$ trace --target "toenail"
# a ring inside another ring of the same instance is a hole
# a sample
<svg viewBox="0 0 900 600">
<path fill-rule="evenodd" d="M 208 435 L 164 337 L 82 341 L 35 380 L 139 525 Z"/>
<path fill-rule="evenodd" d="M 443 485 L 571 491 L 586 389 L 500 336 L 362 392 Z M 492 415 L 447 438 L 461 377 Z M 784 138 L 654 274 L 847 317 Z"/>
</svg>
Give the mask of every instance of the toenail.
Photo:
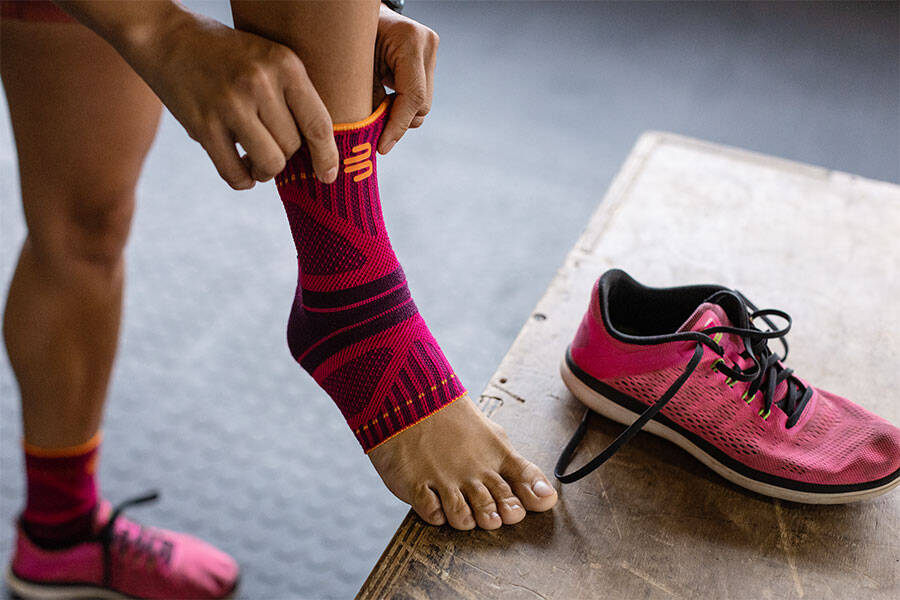
<svg viewBox="0 0 900 600">
<path fill-rule="evenodd" d="M 499 519 L 500 517 L 498 513 L 496 512 L 491 512 L 488 516 L 492 519 Z"/>
<path fill-rule="evenodd" d="M 553 489 L 546 481 L 542 480 L 538 480 L 533 484 L 532 488 L 535 494 L 540 497 L 547 497 L 553 495 Z"/>
<path fill-rule="evenodd" d="M 521 508 L 521 506 L 517 504 L 511 504 L 510 507 L 511 510 L 517 510 Z"/>
</svg>

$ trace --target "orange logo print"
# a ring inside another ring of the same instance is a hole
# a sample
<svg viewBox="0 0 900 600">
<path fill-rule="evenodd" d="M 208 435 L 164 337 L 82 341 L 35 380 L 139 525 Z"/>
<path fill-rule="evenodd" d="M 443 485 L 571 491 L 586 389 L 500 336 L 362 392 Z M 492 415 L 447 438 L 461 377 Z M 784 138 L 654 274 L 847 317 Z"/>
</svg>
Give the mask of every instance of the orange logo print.
<svg viewBox="0 0 900 600">
<path fill-rule="evenodd" d="M 371 144 L 367 142 L 352 148 L 353 155 L 344 159 L 344 173 L 348 174 L 360 172 L 354 176 L 353 181 L 358 182 L 368 178 L 373 173 L 373 164 L 370 158 L 372 151 Z"/>
</svg>

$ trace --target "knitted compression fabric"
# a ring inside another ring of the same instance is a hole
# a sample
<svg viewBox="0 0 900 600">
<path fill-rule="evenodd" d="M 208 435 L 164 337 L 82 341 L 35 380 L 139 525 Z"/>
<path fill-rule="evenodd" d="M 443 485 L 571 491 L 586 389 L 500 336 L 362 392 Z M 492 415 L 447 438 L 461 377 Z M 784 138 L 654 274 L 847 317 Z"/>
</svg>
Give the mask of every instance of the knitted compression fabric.
<svg viewBox="0 0 900 600">
<path fill-rule="evenodd" d="M 87 442 L 76 447 L 57 449 L 44 449 L 25 443 L 25 461 L 27 484 L 27 496 L 26 507 L 22 514 L 22 525 L 33 541 L 44 547 L 62 547 L 85 539 L 93 532 L 93 513 L 98 501 L 98 495 L 95 471 L 99 450 L 100 436 L 99 432 Z"/>
<path fill-rule="evenodd" d="M 335 126 L 335 137 L 341 160 L 341 170 L 335 183 L 326 186 L 315 178 L 308 151 L 304 145 L 275 179 L 286 211 L 298 253 L 299 280 L 288 324 L 288 342 L 292 355 L 333 399 L 366 452 L 462 396 L 465 391 L 413 303 L 402 269 L 391 246 L 382 216 L 375 166 L 377 141 L 387 118 L 389 101 L 385 101 L 368 119 L 355 124 Z"/>
</svg>

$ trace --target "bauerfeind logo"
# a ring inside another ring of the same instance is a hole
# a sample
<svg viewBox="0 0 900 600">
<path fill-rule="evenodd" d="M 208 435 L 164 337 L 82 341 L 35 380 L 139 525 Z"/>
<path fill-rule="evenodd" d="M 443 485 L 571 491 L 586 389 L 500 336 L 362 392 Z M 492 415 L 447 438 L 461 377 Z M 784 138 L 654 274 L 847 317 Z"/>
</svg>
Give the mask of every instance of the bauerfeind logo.
<svg viewBox="0 0 900 600">
<path fill-rule="evenodd" d="M 373 164 L 370 158 L 372 151 L 371 143 L 366 142 L 353 147 L 351 150 L 354 154 L 344 159 L 344 174 L 350 174 L 360 172 L 353 177 L 353 182 L 359 182 L 369 177 L 373 172 Z"/>
</svg>

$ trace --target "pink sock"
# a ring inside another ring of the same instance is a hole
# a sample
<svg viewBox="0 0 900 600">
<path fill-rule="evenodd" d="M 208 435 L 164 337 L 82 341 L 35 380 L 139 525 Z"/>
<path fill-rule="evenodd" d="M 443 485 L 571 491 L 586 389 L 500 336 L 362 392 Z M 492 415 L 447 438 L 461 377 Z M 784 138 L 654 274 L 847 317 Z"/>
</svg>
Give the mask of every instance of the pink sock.
<svg viewBox="0 0 900 600">
<path fill-rule="evenodd" d="M 94 523 L 93 512 L 98 500 L 95 470 L 101 436 L 99 432 L 88 441 L 75 447 L 53 449 L 40 448 L 25 442 L 25 460 L 27 483 L 27 501 L 22 517 L 23 527 L 34 541 L 46 547 L 58 547 L 81 541 L 91 535 Z"/>
<path fill-rule="evenodd" d="M 335 137 L 341 160 L 341 170 L 335 183 L 326 186 L 315 178 L 305 146 L 292 157 L 276 181 L 289 220 L 298 253 L 299 281 L 288 325 L 288 342 L 293 356 L 333 399 L 366 452 L 462 396 L 465 391 L 417 310 L 407 286 L 405 275 L 394 253 L 383 222 L 375 168 L 377 141 L 386 120 L 389 101 L 385 101 L 366 121 L 335 127 Z"/>
</svg>

